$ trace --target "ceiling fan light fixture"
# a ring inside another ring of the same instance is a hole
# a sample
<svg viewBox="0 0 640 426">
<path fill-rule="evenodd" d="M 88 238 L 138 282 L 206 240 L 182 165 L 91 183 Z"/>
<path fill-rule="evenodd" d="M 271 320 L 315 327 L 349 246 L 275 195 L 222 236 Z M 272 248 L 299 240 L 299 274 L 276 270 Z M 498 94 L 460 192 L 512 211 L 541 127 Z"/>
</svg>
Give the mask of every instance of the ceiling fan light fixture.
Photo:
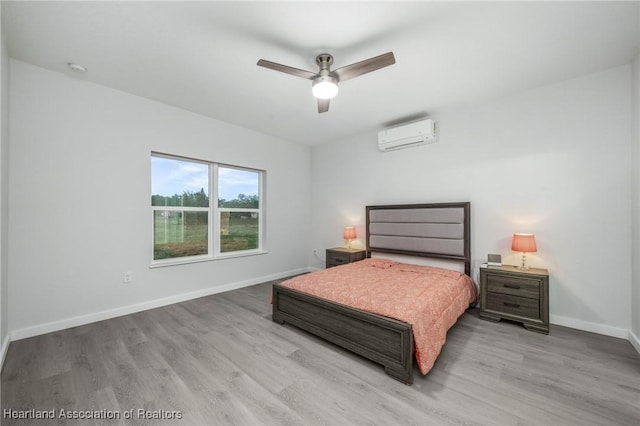
<svg viewBox="0 0 640 426">
<path fill-rule="evenodd" d="M 321 76 L 313 80 L 312 91 L 315 98 L 322 99 L 331 99 L 335 97 L 338 93 L 338 88 L 337 81 L 334 77 L 330 76 Z"/>
<path fill-rule="evenodd" d="M 266 68 L 281 72 L 312 81 L 312 93 L 317 99 L 318 113 L 326 113 L 329 109 L 330 99 L 334 98 L 338 93 L 338 82 L 342 82 L 361 75 L 395 64 L 395 58 L 393 52 L 387 52 L 387 53 L 344 66 L 334 71 L 330 69 L 333 62 L 333 56 L 327 53 L 320 54 L 316 58 L 316 63 L 319 68 L 318 73 L 296 68 L 262 59 L 258 60 L 257 65 Z"/>
</svg>

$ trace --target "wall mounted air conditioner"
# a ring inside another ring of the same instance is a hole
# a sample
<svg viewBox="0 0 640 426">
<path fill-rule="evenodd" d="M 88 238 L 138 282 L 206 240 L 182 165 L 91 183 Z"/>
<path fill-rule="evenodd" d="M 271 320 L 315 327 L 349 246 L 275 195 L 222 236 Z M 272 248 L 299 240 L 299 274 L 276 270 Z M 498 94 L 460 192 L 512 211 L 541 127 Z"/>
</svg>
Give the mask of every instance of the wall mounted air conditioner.
<svg viewBox="0 0 640 426">
<path fill-rule="evenodd" d="M 398 126 L 382 130 L 378 132 L 378 147 L 380 151 L 388 151 L 418 146 L 430 143 L 436 143 L 436 133 L 435 122 L 429 119 L 419 121 Z"/>
</svg>

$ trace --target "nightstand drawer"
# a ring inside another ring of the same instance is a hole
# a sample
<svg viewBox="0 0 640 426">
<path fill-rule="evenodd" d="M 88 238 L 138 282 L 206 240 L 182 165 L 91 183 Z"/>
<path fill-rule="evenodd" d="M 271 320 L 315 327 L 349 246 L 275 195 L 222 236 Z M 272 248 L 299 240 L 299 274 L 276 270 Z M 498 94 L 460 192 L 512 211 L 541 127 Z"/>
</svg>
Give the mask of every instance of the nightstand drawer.
<svg viewBox="0 0 640 426">
<path fill-rule="evenodd" d="M 366 251 L 361 249 L 341 248 L 326 249 L 326 268 L 347 264 L 361 260 L 366 259 Z"/>
<path fill-rule="evenodd" d="M 327 253 L 327 260 L 326 258 L 327 264 L 328 264 L 332 266 L 338 266 L 338 265 L 350 263 L 350 261 L 351 257 L 349 253 L 342 253 L 333 251 Z"/>
<path fill-rule="evenodd" d="M 524 317 L 537 319 L 540 318 L 540 307 L 539 300 L 505 294 L 493 293 L 488 299 L 486 309 L 492 311 Z"/>
<path fill-rule="evenodd" d="M 540 280 L 532 278 L 514 277 L 507 275 L 489 275 L 487 278 L 487 291 L 491 292 L 517 296 L 522 297 L 540 300 Z"/>
</svg>

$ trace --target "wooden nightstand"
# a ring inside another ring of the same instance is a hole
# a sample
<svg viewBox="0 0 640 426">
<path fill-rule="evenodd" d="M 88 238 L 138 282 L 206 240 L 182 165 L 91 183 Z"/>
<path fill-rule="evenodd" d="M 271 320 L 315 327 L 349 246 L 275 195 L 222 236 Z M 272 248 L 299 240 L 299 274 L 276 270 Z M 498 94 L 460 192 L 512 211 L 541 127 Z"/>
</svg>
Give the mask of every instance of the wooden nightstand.
<svg viewBox="0 0 640 426">
<path fill-rule="evenodd" d="M 354 249 L 338 247 L 336 248 L 326 249 L 326 268 L 337 266 L 365 259 L 366 257 L 366 251 L 362 249 Z"/>
<path fill-rule="evenodd" d="M 503 266 L 499 267 L 480 267 L 480 318 L 495 321 L 506 319 L 521 322 L 528 330 L 549 334 L 549 275 L 546 269 L 531 268 L 527 270 L 521 270 L 515 266 Z"/>
</svg>

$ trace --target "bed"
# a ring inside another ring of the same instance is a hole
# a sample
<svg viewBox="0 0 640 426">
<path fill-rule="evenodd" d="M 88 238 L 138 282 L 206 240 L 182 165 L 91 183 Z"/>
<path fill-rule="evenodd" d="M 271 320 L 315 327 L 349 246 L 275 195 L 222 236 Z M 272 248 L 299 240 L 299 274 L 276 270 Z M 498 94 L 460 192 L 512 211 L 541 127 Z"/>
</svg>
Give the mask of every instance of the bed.
<svg viewBox="0 0 640 426">
<path fill-rule="evenodd" d="M 382 365 L 391 377 L 408 384 L 413 384 L 414 352 L 421 372 L 426 375 L 439 353 L 447 332 L 456 320 L 477 298 L 476 287 L 470 277 L 470 202 L 450 203 L 366 206 L 366 236 L 367 260 L 315 272 L 294 278 L 273 286 L 273 321 L 283 324 L 287 323 L 309 332 Z M 458 264 L 460 271 L 405 263 L 383 258 L 393 255 L 438 259 Z M 427 312 L 419 315 L 428 317 L 425 322 L 412 312 L 404 319 L 405 305 L 412 304 Z M 411 294 L 405 301 L 391 298 L 399 297 L 398 285 Z M 445 294 L 450 298 L 442 302 L 432 302 L 436 292 Z M 330 287 L 339 282 L 350 288 L 348 292 Z M 429 340 L 430 326 L 437 331 L 439 337 Z M 336 293 L 347 294 L 348 301 L 333 298 Z M 429 290 L 416 290 L 406 283 L 414 283 Z M 397 307 L 400 313 L 388 310 Z M 373 292 L 374 285 L 382 285 Z"/>
</svg>

